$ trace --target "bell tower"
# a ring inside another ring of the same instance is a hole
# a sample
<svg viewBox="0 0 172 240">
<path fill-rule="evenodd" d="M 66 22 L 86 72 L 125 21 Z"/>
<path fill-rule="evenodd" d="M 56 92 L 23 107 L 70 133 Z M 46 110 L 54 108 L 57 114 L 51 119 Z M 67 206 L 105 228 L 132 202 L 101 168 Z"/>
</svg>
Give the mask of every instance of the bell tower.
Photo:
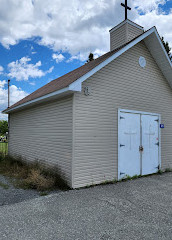
<svg viewBox="0 0 172 240">
<path fill-rule="evenodd" d="M 143 33 L 144 31 L 143 27 L 142 27 L 131 21 L 127 19 L 116 26 L 110 30 L 110 51 L 112 51 L 117 48 L 121 47 L 122 45 L 126 44 Z"/>
<path fill-rule="evenodd" d="M 128 19 L 128 10 L 131 10 L 127 3 L 127 0 L 125 0 L 125 4 L 121 3 L 121 6 L 125 8 L 125 20 L 110 30 L 110 51 L 114 51 L 113 50 L 122 46 L 126 44 L 143 33 L 144 31 L 143 27 L 135 23 Z"/>
</svg>

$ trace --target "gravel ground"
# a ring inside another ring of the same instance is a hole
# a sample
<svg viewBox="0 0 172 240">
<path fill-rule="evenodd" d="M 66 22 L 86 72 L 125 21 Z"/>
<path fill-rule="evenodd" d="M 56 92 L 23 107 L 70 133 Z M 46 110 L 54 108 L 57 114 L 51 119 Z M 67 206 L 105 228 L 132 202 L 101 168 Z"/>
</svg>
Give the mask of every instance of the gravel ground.
<svg viewBox="0 0 172 240">
<path fill-rule="evenodd" d="M 0 176 L 0 185 L 1 185 L 1 183 L 5 184 L 5 187 L 1 186 L 0 187 L 0 206 L 4 205 L 15 204 L 13 203 L 23 202 L 21 201 L 32 199 L 40 196 L 40 193 L 38 191 L 32 190 L 26 190 L 15 188 L 14 187 L 11 183 L 9 179 L 1 175 Z"/>
<path fill-rule="evenodd" d="M 21 202 L 27 200 L 35 198 L 40 197 L 41 192 L 34 190 L 26 190 L 18 188 L 15 188 L 10 181 L 10 179 L 1 175 L 0 176 L 0 206 L 13 204 Z M 58 191 L 50 192 L 53 193 L 61 192 L 60 190 Z M 3 183 L 3 187 L 2 185 Z"/>
<path fill-rule="evenodd" d="M 0 230 L 1 234 L 0 239 L 5 240 L 36 240 L 40 239 L 45 240 L 75 240 L 79 239 L 86 240 L 110 240 L 114 239 L 121 240 L 135 239 L 148 240 L 172 240 L 172 172 L 160 175 L 156 175 L 135 180 L 109 185 L 105 185 L 78 190 L 73 190 L 69 191 L 37 198 L 20 203 L 7 206 L 0 206 Z"/>
</svg>

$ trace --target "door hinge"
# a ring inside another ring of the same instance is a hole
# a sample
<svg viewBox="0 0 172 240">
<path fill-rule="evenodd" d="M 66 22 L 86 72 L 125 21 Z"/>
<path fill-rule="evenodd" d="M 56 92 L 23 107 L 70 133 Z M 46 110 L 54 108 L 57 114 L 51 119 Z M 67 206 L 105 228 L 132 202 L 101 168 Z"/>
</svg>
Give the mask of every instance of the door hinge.
<svg viewBox="0 0 172 240">
<path fill-rule="evenodd" d="M 153 121 L 159 122 L 159 119 L 157 119 Z"/>
<path fill-rule="evenodd" d="M 120 175 L 126 174 L 121 172 L 120 171 Z"/>
<path fill-rule="evenodd" d="M 121 144 L 120 143 L 120 147 L 126 146 Z"/>
<path fill-rule="evenodd" d="M 155 167 L 159 170 L 160 169 L 160 165 L 157 166 L 159 167 Z"/>
<path fill-rule="evenodd" d="M 142 151 L 144 150 L 143 146 L 139 146 L 139 151 L 143 152 Z"/>
<path fill-rule="evenodd" d="M 159 142 L 158 142 L 156 143 L 154 144 L 158 146 L 159 146 Z"/>
<path fill-rule="evenodd" d="M 124 117 L 120 116 L 120 119 L 126 119 Z"/>
</svg>

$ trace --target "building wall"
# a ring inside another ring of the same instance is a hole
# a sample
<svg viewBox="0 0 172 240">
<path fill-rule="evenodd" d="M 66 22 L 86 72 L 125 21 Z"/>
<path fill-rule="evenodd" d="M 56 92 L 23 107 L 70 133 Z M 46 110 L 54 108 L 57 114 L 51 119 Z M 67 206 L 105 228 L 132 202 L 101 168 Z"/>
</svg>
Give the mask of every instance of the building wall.
<svg viewBox="0 0 172 240">
<path fill-rule="evenodd" d="M 167 81 L 162 74 L 154 60 L 143 42 L 141 42 L 110 63 L 84 82 L 82 86 L 82 93 L 76 93 L 74 103 L 75 123 L 74 127 L 75 131 L 74 140 L 74 153 L 73 176 L 73 187 L 75 188 L 97 183 L 107 180 L 111 180 L 117 178 L 118 160 L 118 108 L 155 113 L 161 114 L 161 119 L 165 126 L 161 133 L 162 147 L 161 145 L 162 163 L 162 168 L 172 167 L 172 107 L 172 91 Z M 139 64 L 139 56 L 145 56 L 147 63 L 146 68 L 141 68 Z M 88 96 L 84 96 L 84 87 L 89 85 L 91 94 Z"/>
<path fill-rule="evenodd" d="M 10 127 L 9 150 L 9 154 L 15 156 L 19 156 L 28 161 L 32 161 L 37 160 L 42 161 L 51 166 L 57 166 L 60 171 L 63 175 L 68 184 L 71 185 L 72 173 L 72 116 L 73 96 L 60 100 L 56 100 L 52 102 L 36 106 L 25 110 L 10 114 Z"/>
</svg>

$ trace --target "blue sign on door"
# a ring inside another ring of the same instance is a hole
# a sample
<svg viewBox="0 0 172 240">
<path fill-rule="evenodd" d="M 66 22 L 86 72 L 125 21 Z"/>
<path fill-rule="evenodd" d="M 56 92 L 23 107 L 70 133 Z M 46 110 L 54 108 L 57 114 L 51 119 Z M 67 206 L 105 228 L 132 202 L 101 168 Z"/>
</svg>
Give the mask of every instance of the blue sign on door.
<svg viewBox="0 0 172 240">
<path fill-rule="evenodd" d="M 160 128 L 164 128 L 164 124 L 160 124 Z"/>
</svg>

